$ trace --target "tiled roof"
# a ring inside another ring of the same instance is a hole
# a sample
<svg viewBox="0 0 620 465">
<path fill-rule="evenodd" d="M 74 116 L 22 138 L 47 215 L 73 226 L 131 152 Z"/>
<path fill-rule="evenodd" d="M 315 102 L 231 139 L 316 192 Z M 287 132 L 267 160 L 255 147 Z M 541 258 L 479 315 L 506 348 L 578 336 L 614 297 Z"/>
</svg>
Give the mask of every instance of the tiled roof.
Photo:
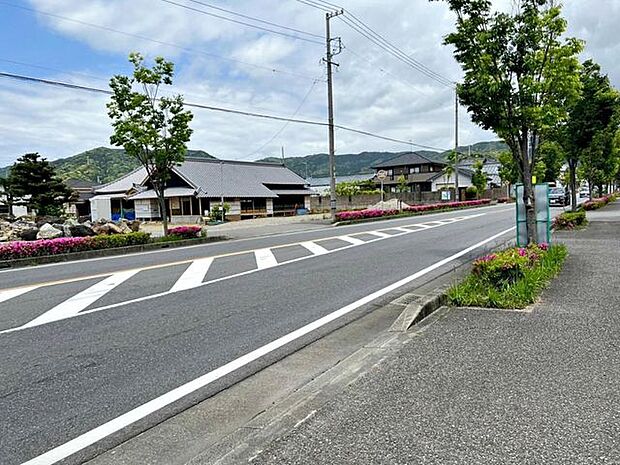
<svg viewBox="0 0 620 465">
<path fill-rule="evenodd" d="M 443 165 L 444 163 L 433 160 L 417 152 L 407 152 L 399 155 L 393 158 L 376 165 L 372 168 L 387 168 L 401 166 L 406 166 L 424 164 L 429 164 L 431 163 L 436 164 Z"/>
<path fill-rule="evenodd" d="M 133 171 L 117 180 L 111 182 L 100 186 L 95 186 L 94 190 L 97 194 L 120 193 L 125 193 L 131 189 L 134 185 L 141 185 L 146 179 L 146 170 L 142 167 Z"/>
</svg>

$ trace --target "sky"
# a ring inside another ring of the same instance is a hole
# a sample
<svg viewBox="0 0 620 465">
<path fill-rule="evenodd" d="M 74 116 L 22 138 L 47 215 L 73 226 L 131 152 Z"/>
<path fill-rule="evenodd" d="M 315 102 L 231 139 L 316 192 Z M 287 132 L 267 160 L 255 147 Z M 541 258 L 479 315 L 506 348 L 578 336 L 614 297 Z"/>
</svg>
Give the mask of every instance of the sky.
<svg viewBox="0 0 620 465">
<path fill-rule="evenodd" d="M 166 94 L 183 93 L 187 102 L 317 121 L 326 121 L 326 93 L 323 37 L 325 26 L 324 12 L 294 0 L 201 0 L 206 3 L 320 36 L 303 35 L 306 41 L 215 18 L 195 10 L 232 17 L 191 0 L 0 0 L 0 71 L 107 89 L 110 76 L 132 72 L 126 56 L 134 50 L 143 53 L 149 61 L 159 55 L 175 63 L 175 82 Z M 338 18 L 332 21 L 332 36 L 341 38 L 345 49 L 335 58 L 339 65 L 334 77 L 335 123 L 405 141 L 446 149 L 454 145 L 454 91 L 388 55 Z M 66 157 L 99 146 L 110 146 L 111 125 L 105 109 L 107 96 L 0 78 L 0 167 L 11 164 L 24 153 L 37 151 L 50 160 Z M 327 152 L 327 128 L 284 123 L 192 108 L 194 133 L 188 148 L 204 150 L 222 159 L 250 160 L 279 155 L 283 146 L 287 157 Z M 454 28 L 454 18 L 444 3 L 421 0 L 344 0 L 337 2 L 407 54 L 453 82 L 462 75 L 449 47 L 442 45 L 443 37 Z M 620 0 L 565 0 L 564 13 L 569 23 L 569 34 L 587 41 L 583 58 L 592 58 L 599 62 L 616 87 L 620 86 L 620 32 L 616 24 L 620 13 Z M 355 153 L 363 151 L 405 151 L 418 146 L 386 141 L 336 130 L 336 153 Z M 460 145 L 496 139 L 495 135 L 472 124 L 464 108 L 459 109 Z M 511 0 L 493 0 L 496 8 L 506 8 Z M 296 32 L 277 29 L 287 34 L 301 36 Z"/>
</svg>

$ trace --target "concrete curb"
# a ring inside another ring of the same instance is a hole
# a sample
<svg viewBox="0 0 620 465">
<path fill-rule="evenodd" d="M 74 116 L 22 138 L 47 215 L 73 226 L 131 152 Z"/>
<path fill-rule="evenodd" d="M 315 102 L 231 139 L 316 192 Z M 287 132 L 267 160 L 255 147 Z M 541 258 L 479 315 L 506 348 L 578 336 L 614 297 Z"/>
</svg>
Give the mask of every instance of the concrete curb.
<svg viewBox="0 0 620 465">
<path fill-rule="evenodd" d="M 0 269 L 5 268 L 16 268 L 53 263 L 57 263 L 95 258 L 113 256 L 117 256 L 134 253 L 163 249 L 185 247 L 195 245 L 199 245 L 227 240 L 227 236 L 216 236 L 204 238 L 190 239 L 171 242 L 150 243 L 146 244 L 88 251 L 68 253 L 64 254 L 0 261 Z"/>
<path fill-rule="evenodd" d="M 438 309 L 447 303 L 448 297 L 446 292 L 447 288 L 443 287 L 425 296 L 421 297 L 416 301 L 407 304 L 404 310 L 390 328 L 389 332 L 407 332 L 413 326 L 418 323 Z"/>
</svg>

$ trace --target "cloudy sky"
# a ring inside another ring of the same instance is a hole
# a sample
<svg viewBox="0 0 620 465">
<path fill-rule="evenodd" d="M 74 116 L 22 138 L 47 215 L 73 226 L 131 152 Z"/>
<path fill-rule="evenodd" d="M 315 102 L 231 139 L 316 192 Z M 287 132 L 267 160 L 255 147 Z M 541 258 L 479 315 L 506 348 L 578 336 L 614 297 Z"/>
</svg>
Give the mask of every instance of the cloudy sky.
<svg viewBox="0 0 620 465">
<path fill-rule="evenodd" d="M 230 22 L 179 6 L 232 17 L 191 0 L 0 0 L 0 71 L 105 88 L 111 75 L 131 72 L 126 56 L 132 51 L 141 51 L 148 59 L 161 54 L 176 63 L 176 80 L 170 92 L 184 93 L 187 102 L 322 121 L 326 115 L 325 69 L 320 62 L 325 50 L 320 38 L 305 34 L 304 41 Z M 341 37 L 345 48 L 337 58 L 340 66 L 335 76 L 336 123 L 420 144 L 448 149 L 453 143 L 453 91 L 397 60 L 340 21 L 333 20 L 332 35 Z M 24 152 L 39 151 L 50 159 L 65 157 L 95 147 L 109 145 L 110 126 L 105 107 L 105 96 L 0 78 L 0 166 L 8 165 Z M 278 154 L 283 145 L 288 157 L 328 151 L 326 128 L 268 121 L 196 109 L 190 148 L 205 150 L 220 158 L 251 160 Z M 418 0 L 344 0 L 337 2 L 418 61 L 453 81 L 458 79 L 461 72 L 441 38 L 453 28 L 454 21 L 445 4 Z M 620 86 L 620 48 L 617 22 L 620 12 L 620 0 L 565 0 L 565 14 L 569 21 L 570 33 L 587 41 L 585 56 L 599 61 L 615 85 Z M 324 13 L 294 0 L 202 0 L 207 3 L 320 36 L 324 35 Z M 367 150 L 400 151 L 409 147 L 337 130 L 337 154 Z M 494 135 L 472 125 L 465 112 L 461 111 L 461 144 L 494 139 Z M 500 9 L 510 0 L 495 0 Z M 278 30 L 294 36 L 297 32 Z"/>
</svg>

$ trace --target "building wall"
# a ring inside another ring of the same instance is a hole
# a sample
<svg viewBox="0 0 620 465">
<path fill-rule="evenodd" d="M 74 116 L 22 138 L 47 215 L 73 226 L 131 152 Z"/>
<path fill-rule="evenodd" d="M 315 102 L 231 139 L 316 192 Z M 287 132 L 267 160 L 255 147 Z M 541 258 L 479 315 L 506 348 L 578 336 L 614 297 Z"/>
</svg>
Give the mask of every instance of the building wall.
<svg viewBox="0 0 620 465">
<path fill-rule="evenodd" d="M 91 199 L 91 217 L 93 221 L 100 219 L 111 219 L 111 199 Z"/>
<path fill-rule="evenodd" d="M 270 199 L 266 199 L 266 205 L 267 215 L 273 215 L 273 199 L 269 198 Z"/>
<path fill-rule="evenodd" d="M 134 201 L 136 219 L 140 219 L 147 220 L 159 217 L 159 209 L 156 200 L 150 199 L 139 199 Z"/>
</svg>

